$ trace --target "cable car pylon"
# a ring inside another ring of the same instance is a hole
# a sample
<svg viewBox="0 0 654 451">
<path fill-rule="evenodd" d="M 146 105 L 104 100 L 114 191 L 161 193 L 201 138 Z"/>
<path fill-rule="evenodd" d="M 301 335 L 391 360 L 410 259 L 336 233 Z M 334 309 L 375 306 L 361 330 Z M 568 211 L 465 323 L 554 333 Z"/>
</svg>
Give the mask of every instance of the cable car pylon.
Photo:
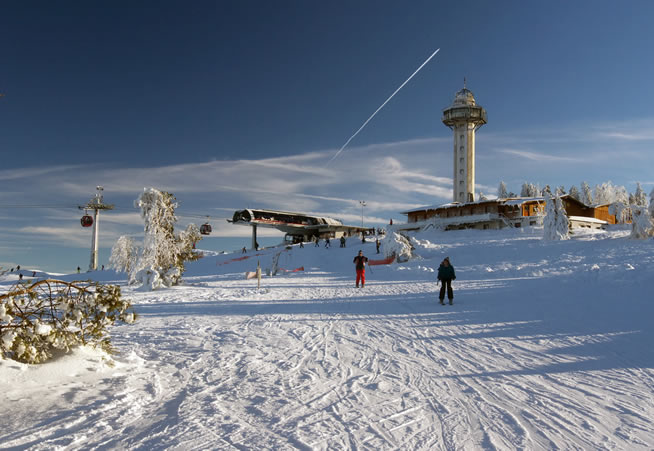
<svg viewBox="0 0 654 451">
<path fill-rule="evenodd" d="M 89 267 L 89 271 L 97 270 L 98 250 L 98 231 L 99 210 L 112 210 L 115 206 L 112 204 L 105 204 L 103 198 L 103 186 L 97 186 L 95 195 L 86 205 L 80 206 L 78 208 L 86 211 L 93 210 L 94 214 L 93 219 L 86 213 L 81 219 L 81 223 L 83 227 L 93 226 L 91 248 L 91 254 Z"/>
</svg>

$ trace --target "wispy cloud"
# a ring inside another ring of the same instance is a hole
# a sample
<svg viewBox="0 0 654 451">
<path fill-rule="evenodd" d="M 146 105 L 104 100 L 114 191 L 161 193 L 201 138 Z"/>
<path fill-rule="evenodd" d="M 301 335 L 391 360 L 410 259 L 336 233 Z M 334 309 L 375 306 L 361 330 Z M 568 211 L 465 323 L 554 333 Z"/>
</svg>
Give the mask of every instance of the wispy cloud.
<svg viewBox="0 0 654 451">
<path fill-rule="evenodd" d="M 515 156 L 523 158 L 529 160 L 537 162 L 582 162 L 583 159 L 566 156 L 555 155 L 523 150 L 513 149 L 497 149 L 497 152 Z"/>
</svg>

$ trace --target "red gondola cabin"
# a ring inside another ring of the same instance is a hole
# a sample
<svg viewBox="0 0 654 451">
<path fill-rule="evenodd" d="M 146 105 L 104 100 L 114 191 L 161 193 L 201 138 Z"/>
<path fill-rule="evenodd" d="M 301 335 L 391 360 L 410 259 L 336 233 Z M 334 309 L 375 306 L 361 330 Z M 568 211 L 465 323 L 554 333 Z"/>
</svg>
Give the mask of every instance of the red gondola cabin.
<svg viewBox="0 0 654 451">
<path fill-rule="evenodd" d="M 210 235 L 212 228 L 210 224 L 208 223 L 204 223 L 206 224 L 202 224 L 200 228 L 200 233 L 203 235 Z"/>
<path fill-rule="evenodd" d="M 88 215 L 85 215 L 80 219 L 82 227 L 91 227 L 93 224 L 93 220 L 92 216 Z"/>
</svg>

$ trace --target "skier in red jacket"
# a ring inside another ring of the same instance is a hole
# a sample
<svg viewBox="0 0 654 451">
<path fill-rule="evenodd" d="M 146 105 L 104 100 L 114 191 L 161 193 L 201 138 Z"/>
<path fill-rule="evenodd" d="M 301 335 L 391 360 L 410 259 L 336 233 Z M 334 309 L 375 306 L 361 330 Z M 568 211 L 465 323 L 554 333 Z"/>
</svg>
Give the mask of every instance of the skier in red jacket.
<svg viewBox="0 0 654 451">
<path fill-rule="evenodd" d="M 361 280 L 361 287 L 363 288 L 365 284 L 365 264 L 368 262 L 368 258 L 364 256 L 362 250 L 359 250 L 358 255 L 354 257 L 353 263 L 357 264 L 356 265 L 356 287 L 359 288 L 359 283 Z"/>
</svg>

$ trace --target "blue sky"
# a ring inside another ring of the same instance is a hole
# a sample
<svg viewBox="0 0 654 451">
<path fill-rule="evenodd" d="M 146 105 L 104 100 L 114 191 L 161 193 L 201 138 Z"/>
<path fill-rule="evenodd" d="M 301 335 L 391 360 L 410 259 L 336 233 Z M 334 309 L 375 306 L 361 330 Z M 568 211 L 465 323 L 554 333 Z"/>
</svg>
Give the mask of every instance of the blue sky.
<svg viewBox="0 0 654 451">
<path fill-rule="evenodd" d="M 654 186 L 654 89 L 653 35 L 650 30 L 654 1 L 465 2 L 345 2 L 258 1 L 206 2 L 70 2 L 4 2 L 0 22 L 0 121 L 0 266 L 20 265 L 62 271 L 89 266 L 90 230 L 80 228 L 78 205 L 88 202 L 98 184 L 105 186 L 105 200 L 118 208 L 101 217 L 100 263 L 107 263 L 111 246 L 120 235 L 142 236 L 143 225 L 132 203 L 146 186 L 173 192 L 179 201 L 180 227 L 210 215 L 215 232 L 199 247 L 230 250 L 249 244 L 249 230 L 226 223 L 236 209 L 251 207 L 297 210 L 335 216 L 355 225 L 361 222 L 360 200 L 365 200 L 364 222 L 372 226 L 405 219 L 399 212 L 419 206 L 449 202 L 451 195 L 451 131 L 439 121 L 466 76 L 468 86 L 488 113 L 488 122 L 477 134 L 477 190 L 494 195 L 501 179 L 515 192 L 524 181 L 568 187 L 585 180 L 592 186 L 609 180 L 633 192 L 638 181 L 648 193 Z M 393 91 L 438 47 L 442 50 L 386 106 L 332 163 L 329 159 Z M 263 242 L 279 241 L 277 233 Z"/>
</svg>

